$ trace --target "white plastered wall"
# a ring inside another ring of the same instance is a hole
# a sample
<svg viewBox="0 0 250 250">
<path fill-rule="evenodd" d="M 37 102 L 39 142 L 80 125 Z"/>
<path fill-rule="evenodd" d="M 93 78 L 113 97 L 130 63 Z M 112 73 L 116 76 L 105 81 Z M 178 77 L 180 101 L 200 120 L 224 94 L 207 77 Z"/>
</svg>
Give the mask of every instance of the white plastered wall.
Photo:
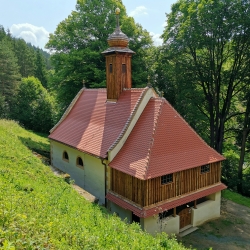
<svg viewBox="0 0 250 250">
<path fill-rule="evenodd" d="M 84 153 L 60 143 L 55 141 L 51 140 L 51 165 L 57 168 L 70 175 L 71 179 L 75 180 L 75 184 L 81 187 L 93 195 L 99 200 L 99 204 L 105 204 L 105 169 L 101 162 L 101 159 L 95 157 Z M 77 157 L 81 157 L 83 161 L 84 165 L 83 169 L 76 165 L 76 161 Z M 65 150 L 68 154 L 69 158 L 68 162 L 64 160 L 62 156 Z"/>
<path fill-rule="evenodd" d="M 220 213 L 221 195 L 221 191 L 218 192 L 208 196 L 209 200 L 197 205 L 197 209 L 192 208 L 192 224 L 193 226 L 197 226 L 202 224 L 206 221 L 216 218 L 220 217 Z"/>
<path fill-rule="evenodd" d="M 176 217 L 171 216 L 161 219 L 159 219 L 158 214 L 157 215 L 147 218 L 141 218 L 141 222 L 142 228 L 143 229 L 147 232 L 153 235 L 155 235 L 158 233 L 164 232 L 170 235 L 173 234 L 178 234 L 179 232 L 179 226 L 180 222 L 178 214 Z"/>
</svg>

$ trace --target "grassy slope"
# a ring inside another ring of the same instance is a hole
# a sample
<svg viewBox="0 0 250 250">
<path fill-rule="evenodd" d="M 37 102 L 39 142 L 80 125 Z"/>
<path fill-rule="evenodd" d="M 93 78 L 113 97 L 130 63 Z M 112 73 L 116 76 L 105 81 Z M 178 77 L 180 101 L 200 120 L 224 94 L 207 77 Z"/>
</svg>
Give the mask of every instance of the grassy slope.
<svg viewBox="0 0 250 250">
<path fill-rule="evenodd" d="M 239 204 L 249 207 L 250 207 L 250 198 L 243 196 L 237 193 L 233 192 L 229 190 L 224 190 L 222 193 L 222 197 L 223 197 L 236 203 Z"/>
<path fill-rule="evenodd" d="M 101 207 L 89 203 L 61 178 L 53 175 L 48 166 L 44 165 L 41 160 L 34 156 L 29 148 L 34 148 L 38 151 L 45 152 L 49 150 L 49 144 L 47 139 L 36 134 L 25 130 L 12 121 L 0 120 L 0 249 L 87 249 L 185 249 L 173 239 L 167 239 L 164 234 L 155 238 L 141 231 L 138 225 L 128 225 L 115 216 L 109 215 Z"/>
</svg>

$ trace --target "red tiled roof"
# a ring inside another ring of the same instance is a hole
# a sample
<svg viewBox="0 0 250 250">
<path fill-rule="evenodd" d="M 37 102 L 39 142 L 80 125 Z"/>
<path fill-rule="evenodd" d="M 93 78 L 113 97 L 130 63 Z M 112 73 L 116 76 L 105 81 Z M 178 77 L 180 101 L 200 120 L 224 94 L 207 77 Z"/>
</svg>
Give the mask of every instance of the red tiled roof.
<svg viewBox="0 0 250 250">
<path fill-rule="evenodd" d="M 124 90 L 121 94 L 118 101 L 116 103 L 106 102 L 106 89 L 85 89 L 79 96 L 69 112 L 62 120 L 52 131 L 49 138 L 63 143 L 93 155 L 105 158 L 108 150 L 117 139 L 127 124 L 133 111 L 137 106 L 142 96 L 145 89 L 134 89 Z"/>
<path fill-rule="evenodd" d="M 226 159 L 206 144 L 168 102 L 163 98 L 151 98 L 128 138 L 123 147 L 111 162 L 109 166 L 140 179 L 148 179 L 207 164 L 223 160 Z"/>
<path fill-rule="evenodd" d="M 182 205 L 198 199 L 204 197 L 222 190 L 227 188 L 224 184 L 220 183 L 215 186 L 209 187 L 207 187 L 194 193 L 176 197 L 172 199 L 170 199 L 164 202 L 159 203 L 149 207 L 145 207 L 143 208 L 138 205 L 134 204 L 122 197 L 110 192 L 106 195 L 106 198 L 119 206 L 123 208 L 131 211 L 136 215 L 140 217 L 145 218 L 150 217 L 156 214 L 158 214 L 162 212 Z"/>
</svg>

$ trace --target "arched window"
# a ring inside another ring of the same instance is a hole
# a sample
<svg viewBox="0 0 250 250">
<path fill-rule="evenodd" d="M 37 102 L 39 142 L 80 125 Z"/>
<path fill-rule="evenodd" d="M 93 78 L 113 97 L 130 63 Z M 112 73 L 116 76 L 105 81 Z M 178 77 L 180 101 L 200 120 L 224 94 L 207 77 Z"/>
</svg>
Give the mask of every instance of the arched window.
<svg viewBox="0 0 250 250">
<path fill-rule="evenodd" d="M 77 157 L 76 164 L 77 166 L 83 168 L 84 164 L 83 166 L 83 161 L 81 157 Z"/>
<path fill-rule="evenodd" d="M 68 162 L 69 161 L 69 157 L 67 152 L 65 150 L 63 153 L 63 160 L 67 161 Z"/>
</svg>

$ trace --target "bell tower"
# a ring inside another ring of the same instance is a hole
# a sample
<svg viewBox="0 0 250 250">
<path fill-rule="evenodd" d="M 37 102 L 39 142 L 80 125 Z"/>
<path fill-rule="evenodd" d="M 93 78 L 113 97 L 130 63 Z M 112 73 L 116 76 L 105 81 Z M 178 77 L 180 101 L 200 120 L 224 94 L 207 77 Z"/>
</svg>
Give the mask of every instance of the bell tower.
<svg viewBox="0 0 250 250">
<path fill-rule="evenodd" d="M 119 18 L 120 10 L 118 7 L 115 12 L 117 21 L 116 28 L 114 32 L 108 37 L 108 43 L 110 47 L 102 53 L 106 56 L 106 73 L 107 95 L 107 101 L 112 101 L 116 102 L 124 88 L 132 88 L 131 67 L 131 57 L 134 52 L 128 48 L 129 38 L 121 31 L 119 23 Z"/>
</svg>

